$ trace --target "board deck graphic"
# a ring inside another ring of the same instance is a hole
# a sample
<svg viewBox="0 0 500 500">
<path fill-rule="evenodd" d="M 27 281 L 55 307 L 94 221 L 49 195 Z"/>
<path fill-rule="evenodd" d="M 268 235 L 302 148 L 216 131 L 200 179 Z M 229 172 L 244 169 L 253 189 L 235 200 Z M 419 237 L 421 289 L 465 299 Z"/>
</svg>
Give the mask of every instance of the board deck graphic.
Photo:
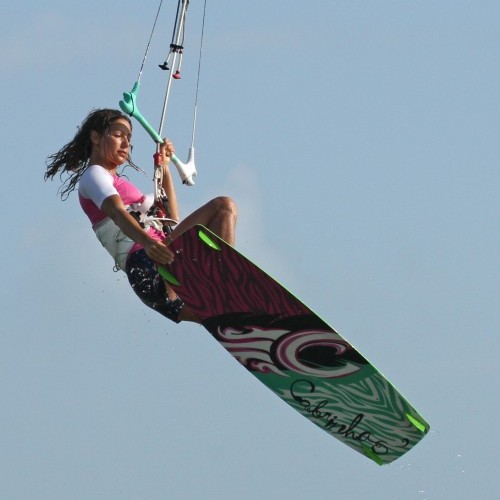
<svg viewBox="0 0 500 500">
<path fill-rule="evenodd" d="M 202 321 L 203 325 L 222 346 L 257 378 L 291 406 L 318 426 L 347 445 L 382 465 L 394 461 L 415 446 L 429 430 L 429 425 L 384 376 L 341 336 L 292 294 L 240 253 L 202 226 L 196 226 L 175 239 L 171 246 L 176 255 L 174 264 L 159 270 L 176 292 Z"/>
</svg>

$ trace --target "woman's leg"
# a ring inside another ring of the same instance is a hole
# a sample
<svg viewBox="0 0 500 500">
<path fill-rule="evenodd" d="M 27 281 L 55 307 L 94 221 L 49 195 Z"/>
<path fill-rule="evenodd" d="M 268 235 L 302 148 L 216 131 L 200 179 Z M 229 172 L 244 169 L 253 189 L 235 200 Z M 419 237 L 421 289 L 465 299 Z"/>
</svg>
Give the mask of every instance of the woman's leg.
<svg viewBox="0 0 500 500">
<path fill-rule="evenodd" d="M 186 304 L 183 304 L 177 317 L 178 322 L 187 321 L 191 322 L 200 323 L 200 319 L 196 316 Z M 178 297 L 169 285 L 167 281 L 163 280 L 168 298 L 172 301 L 178 300 Z"/>
<path fill-rule="evenodd" d="M 148 257 L 143 249 L 131 253 L 127 258 L 126 272 L 129 282 L 133 290 L 144 304 L 176 323 L 185 320 L 200 322 L 168 286 L 157 270 L 154 262 Z"/>
<path fill-rule="evenodd" d="M 227 197 L 217 197 L 196 210 L 178 224 L 170 234 L 171 238 L 174 239 L 195 225 L 200 224 L 205 226 L 216 234 L 230 245 L 234 247 L 235 241 L 235 230 L 237 218 L 237 209 L 236 205 L 232 199 Z"/>
<path fill-rule="evenodd" d="M 233 247 L 235 243 L 235 229 L 237 218 L 237 209 L 236 205 L 232 199 L 227 197 L 219 197 L 212 200 L 195 211 L 178 224 L 170 234 L 170 238 L 174 239 L 178 236 L 197 224 L 203 225 L 212 231 Z M 199 323 L 200 321 L 190 309 L 187 305 L 183 305 L 178 317 L 178 321 L 189 321 Z M 177 295 L 165 281 L 166 290 L 170 300 L 177 300 Z"/>
</svg>

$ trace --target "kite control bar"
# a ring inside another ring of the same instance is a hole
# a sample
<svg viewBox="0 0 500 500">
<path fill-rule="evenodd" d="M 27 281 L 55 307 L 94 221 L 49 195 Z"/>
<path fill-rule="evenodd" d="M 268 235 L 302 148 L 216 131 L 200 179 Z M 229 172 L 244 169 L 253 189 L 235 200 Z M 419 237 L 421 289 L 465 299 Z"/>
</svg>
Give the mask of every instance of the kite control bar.
<svg viewBox="0 0 500 500">
<path fill-rule="evenodd" d="M 137 106 L 136 99 L 140 83 L 137 81 L 130 92 L 123 93 L 123 99 L 118 103 L 122 111 L 130 116 L 133 116 L 143 127 L 149 134 L 156 143 L 162 144 L 163 140 L 161 137 L 153 128 L 140 112 Z M 194 147 L 190 146 L 187 163 L 183 163 L 175 154 L 171 154 L 171 159 L 178 171 L 183 183 L 190 186 L 194 185 L 194 178 L 197 174 L 194 158 Z"/>
</svg>

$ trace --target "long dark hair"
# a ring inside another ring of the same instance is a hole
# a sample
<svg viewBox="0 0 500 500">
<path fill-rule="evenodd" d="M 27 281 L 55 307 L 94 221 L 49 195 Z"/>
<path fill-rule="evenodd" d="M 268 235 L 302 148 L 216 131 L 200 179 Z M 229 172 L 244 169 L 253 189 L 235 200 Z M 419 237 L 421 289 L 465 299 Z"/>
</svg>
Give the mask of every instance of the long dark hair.
<svg viewBox="0 0 500 500">
<path fill-rule="evenodd" d="M 77 131 L 73 139 L 58 151 L 48 157 L 46 163 L 47 169 L 44 175 L 44 180 L 53 179 L 58 173 L 63 183 L 58 192 L 64 201 L 76 187 L 84 171 L 88 164 L 92 149 L 92 145 L 90 137 L 92 130 L 96 131 L 100 136 L 108 129 L 113 122 L 120 118 L 125 118 L 132 127 L 129 117 L 118 110 L 112 109 L 99 109 L 91 111 Z M 136 168 L 129 155 L 128 164 Z M 67 177 L 63 180 L 64 174 Z"/>
</svg>

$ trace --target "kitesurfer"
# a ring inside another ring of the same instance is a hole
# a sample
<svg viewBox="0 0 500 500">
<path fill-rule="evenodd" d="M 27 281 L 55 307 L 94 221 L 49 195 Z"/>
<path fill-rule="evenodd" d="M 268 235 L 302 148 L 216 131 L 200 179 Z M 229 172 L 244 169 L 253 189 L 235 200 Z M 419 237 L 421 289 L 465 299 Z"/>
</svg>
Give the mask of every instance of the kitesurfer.
<svg viewBox="0 0 500 500">
<path fill-rule="evenodd" d="M 77 186 L 81 207 L 89 218 L 96 235 L 114 259 L 117 268 L 125 271 L 131 286 L 140 299 L 148 306 L 176 323 L 184 320 L 198 322 L 197 318 L 161 277 L 157 269 L 157 264 L 166 265 L 171 264 L 175 256 L 168 246 L 176 237 L 196 224 L 203 224 L 231 245 L 234 245 L 237 209 L 233 199 L 222 196 L 211 200 L 178 223 L 171 232 L 164 232 L 152 213 L 153 196 L 143 194 L 138 188 L 116 172 L 121 165 L 128 164 L 136 168 L 130 157 L 131 150 L 132 124 L 128 116 L 115 109 L 99 109 L 91 112 L 85 119 L 72 140 L 55 153 L 48 157 L 45 179 L 53 179 L 56 174 L 69 176 L 60 188 L 61 197 L 64 201 Z M 170 157 L 174 152 L 174 145 L 166 138 L 159 148 L 158 164 L 163 170 L 163 189 L 168 199 L 169 217 L 179 222 L 179 212 L 173 181 L 169 168 Z"/>
</svg>

